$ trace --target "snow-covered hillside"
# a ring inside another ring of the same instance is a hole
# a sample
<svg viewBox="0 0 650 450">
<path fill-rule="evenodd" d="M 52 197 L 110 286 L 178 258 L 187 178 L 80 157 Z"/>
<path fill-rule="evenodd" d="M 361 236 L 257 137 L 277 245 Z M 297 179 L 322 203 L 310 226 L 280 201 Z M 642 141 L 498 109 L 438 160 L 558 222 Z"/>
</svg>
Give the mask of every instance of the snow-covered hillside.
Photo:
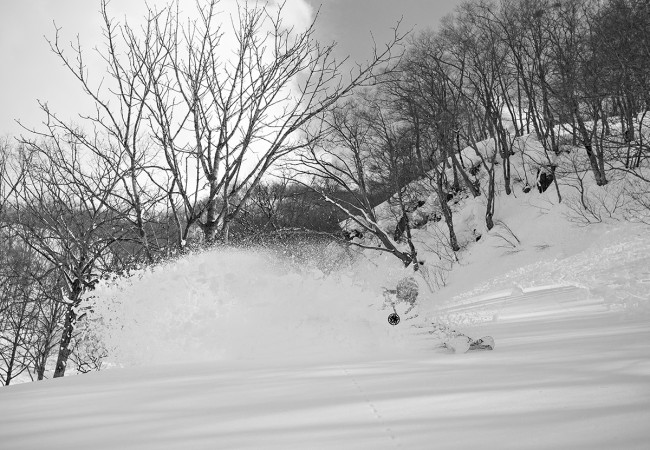
<svg viewBox="0 0 650 450">
<path fill-rule="evenodd" d="M 453 207 L 463 247 L 455 262 L 436 253 L 442 222 L 429 224 L 415 233 L 428 280 L 416 273 L 421 289 L 417 307 L 396 326 L 389 326 L 382 292 L 410 273 L 395 257 L 370 251 L 358 255 L 334 246 L 313 248 L 311 259 L 298 261 L 262 250 L 217 250 L 191 256 L 130 278 L 103 282 L 86 303 L 89 322 L 108 353 L 103 363 L 111 368 L 98 373 L 8 387 L 0 390 L 0 447 L 9 449 L 58 448 L 242 449 L 247 448 L 330 448 L 645 449 L 650 441 L 650 231 L 647 225 L 612 219 L 587 226 L 576 217 L 566 188 L 566 200 L 559 204 L 554 191 L 522 193 L 526 167 L 522 165 L 512 196 L 497 196 L 496 227 L 488 233 L 483 227 L 483 198 L 461 200 Z M 494 351 L 449 354 L 431 332 L 433 322 L 452 326 L 473 337 L 492 335 L 497 343 Z"/>
</svg>

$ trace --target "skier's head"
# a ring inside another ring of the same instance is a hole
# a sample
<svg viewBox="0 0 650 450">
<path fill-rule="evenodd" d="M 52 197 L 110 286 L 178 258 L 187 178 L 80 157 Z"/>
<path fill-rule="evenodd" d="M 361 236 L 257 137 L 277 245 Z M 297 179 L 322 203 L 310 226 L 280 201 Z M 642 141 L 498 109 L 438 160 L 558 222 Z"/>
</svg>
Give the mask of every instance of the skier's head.
<svg viewBox="0 0 650 450">
<path fill-rule="evenodd" d="M 396 295 L 399 300 L 407 302 L 413 304 L 416 300 L 418 295 L 419 287 L 416 281 L 413 277 L 405 277 L 398 281 L 396 288 Z"/>
</svg>

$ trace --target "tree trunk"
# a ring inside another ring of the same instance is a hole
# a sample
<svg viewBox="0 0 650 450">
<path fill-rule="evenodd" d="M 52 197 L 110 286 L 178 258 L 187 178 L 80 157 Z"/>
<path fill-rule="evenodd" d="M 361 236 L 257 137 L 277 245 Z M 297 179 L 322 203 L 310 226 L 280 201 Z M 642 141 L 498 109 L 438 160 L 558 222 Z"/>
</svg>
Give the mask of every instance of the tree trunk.
<svg viewBox="0 0 650 450">
<path fill-rule="evenodd" d="M 60 343 L 56 366 L 54 374 L 54 378 L 63 377 L 66 371 L 68 359 L 72 352 L 70 346 L 76 322 L 76 314 L 74 310 L 74 306 L 72 304 L 68 306 L 66 311 L 63 331 Z"/>
<path fill-rule="evenodd" d="M 71 346 L 72 336 L 76 327 L 77 315 L 75 309 L 78 306 L 83 289 L 81 280 L 77 279 L 73 283 L 70 299 L 66 306 L 64 325 L 62 335 L 60 340 L 57 361 L 54 374 L 54 378 L 63 377 L 65 374 L 68 360 L 72 352 Z"/>
<path fill-rule="evenodd" d="M 453 178 L 452 189 L 455 193 L 456 192 L 460 191 L 460 184 L 458 175 L 457 166 L 452 162 L 451 167 L 452 165 Z M 451 153 L 452 153 L 453 156 L 453 150 Z"/>
<path fill-rule="evenodd" d="M 633 142 L 635 138 L 634 116 L 636 113 L 636 109 L 634 106 L 635 101 L 633 93 L 626 89 L 623 105 L 625 116 L 625 141 L 629 143 Z"/>
<path fill-rule="evenodd" d="M 47 359 L 45 358 L 43 359 L 39 359 L 35 365 L 35 368 L 37 376 L 37 380 L 40 381 L 44 379 L 45 372 L 46 368 L 46 363 Z"/>
<path fill-rule="evenodd" d="M 504 183 L 506 195 L 510 195 L 512 193 L 511 189 L 510 168 L 511 168 L 510 159 L 511 149 L 508 143 L 507 138 L 506 132 L 503 128 L 500 122 L 495 124 L 496 132 L 496 139 L 499 141 L 494 144 L 499 146 L 500 152 L 502 159 L 502 164 L 504 180 Z"/>
<path fill-rule="evenodd" d="M 453 225 L 453 219 L 452 212 L 447 202 L 447 197 L 443 187 L 442 175 L 436 169 L 436 178 L 437 194 L 442 212 L 449 231 L 450 244 L 453 251 L 459 251 L 460 249 Z"/>
<path fill-rule="evenodd" d="M 457 132 L 456 135 L 456 142 L 457 146 L 458 158 L 460 162 L 461 167 L 464 169 L 465 167 L 464 161 L 462 155 L 462 150 L 460 142 L 460 132 Z"/>
<path fill-rule="evenodd" d="M 138 168 L 130 146 L 127 142 L 123 142 L 123 146 L 126 150 L 130 158 L 130 184 L 132 203 L 136 218 L 136 225 L 141 244 L 143 248 L 148 263 L 153 263 L 154 259 L 145 228 L 145 222 L 143 218 L 143 211 L 140 190 L 137 181 Z"/>
<path fill-rule="evenodd" d="M 495 207 L 494 201 L 495 195 L 495 187 L 494 164 L 494 160 L 492 160 L 490 166 L 488 170 L 489 177 L 488 188 L 487 205 L 486 210 L 486 226 L 488 231 L 494 227 L 494 223 L 493 218 Z"/>
<path fill-rule="evenodd" d="M 18 339 L 19 333 L 16 332 L 15 339 L 12 343 L 12 348 L 10 357 L 7 363 L 7 367 L 6 372 L 4 383 L 5 386 L 9 386 L 13 377 L 13 371 L 16 361 L 16 356 L 18 345 Z"/>
<path fill-rule="evenodd" d="M 459 172 L 465 184 L 470 191 L 473 197 L 475 198 L 479 196 L 480 192 L 476 185 L 472 182 L 467 173 L 460 165 L 454 153 L 455 152 L 451 152 L 451 157 L 452 163 L 457 171 Z"/>
<path fill-rule="evenodd" d="M 591 137 L 582 118 L 579 113 L 577 102 L 574 99 L 573 104 L 573 113 L 575 120 L 576 120 L 582 143 L 586 151 L 590 164 L 590 165 L 598 186 L 602 186 L 608 183 L 604 171 L 601 171 L 601 164 L 599 163 L 599 159 L 594 153 Z"/>
<path fill-rule="evenodd" d="M 544 121 L 545 130 L 544 131 L 545 140 L 550 137 L 551 145 L 551 149 L 555 154 L 559 154 L 559 147 L 557 138 L 555 132 L 555 122 L 550 103 L 546 76 L 547 72 L 541 62 L 539 55 L 537 57 L 540 62 L 538 70 L 538 74 L 542 95 L 542 110 Z"/>
<path fill-rule="evenodd" d="M 210 245 L 216 242 L 219 233 L 220 223 L 223 231 L 226 225 L 225 220 L 228 213 L 228 199 L 226 194 L 227 190 L 227 185 L 223 190 L 223 194 L 225 204 L 221 211 L 218 210 L 218 190 L 217 181 L 211 178 L 210 183 L 210 192 L 207 202 L 205 222 L 201 224 L 205 244 Z"/>
</svg>

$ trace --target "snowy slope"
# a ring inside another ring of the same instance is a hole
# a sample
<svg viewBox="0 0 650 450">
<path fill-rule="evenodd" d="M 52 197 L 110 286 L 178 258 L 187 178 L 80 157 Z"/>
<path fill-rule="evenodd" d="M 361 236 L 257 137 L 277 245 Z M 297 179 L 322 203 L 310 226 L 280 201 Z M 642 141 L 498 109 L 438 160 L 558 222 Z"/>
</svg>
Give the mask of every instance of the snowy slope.
<svg viewBox="0 0 650 450">
<path fill-rule="evenodd" d="M 515 185 L 515 195 L 498 197 L 496 220 L 503 222 L 475 243 L 472 233 L 482 223 L 483 199 L 467 200 L 455 206 L 455 215 L 464 246 L 450 272 L 441 271 L 433 291 L 418 277 L 422 288 L 417 309 L 394 328 L 388 325 L 382 290 L 409 272 L 393 257 L 369 252 L 355 256 L 333 247 L 312 249 L 313 258 L 300 262 L 257 250 L 220 250 L 194 255 L 133 277 L 101 284 L 88 301 L 88 314 L 109 354 L 105 362 L 115 368 L 92 374 L 7 387 L 0 390 L 0 448 L 179 449 L 432 448 L 541 449 L 646 449 L 650 438 L 650 231 L 646 225 L 614 220 L 588 226 L 576 223 L 566 202 L 558 204 L 553 192 L 521 194 L 521 185 Z M 473 337 L 492 335 L 496 341 L 495 351 L 448 354 L 432 334 L 432 321 L 451 325 Z M 434 239 L 441 231 L 432 224 L 416 232 L 427 268 L 437 265 Z"/>
<path fill-rule="evenodd" d="M 647 449 L 650 416 L 650 354 L 647 343 L 650 337 L 647 319 L 631 318 L 603 307 L 602 302 L 584 303 L 577 290 L 551 288 L 499 299 L 502 316 L 497 322 L 469 328 L 476 333 L 488 332 L 497 337 L 497 348 L 492 352 L 450 355 L 433 350 L 426 334 L 413 334 L 413 347 L 391 357 L 379 357 L 373 352 L 352 361 L 332 354 L 318 362 L 295 359 L 290 362 L 211 362 L 106 371 L 102 373 L 10 387 L 0 392 L 3 449 L 56 448 L 136 449 L 293 448 L 430 448 L 543 449 L 554 448 Z M 484 307 L 466 302 L 467 311 Z"/>
</svg>

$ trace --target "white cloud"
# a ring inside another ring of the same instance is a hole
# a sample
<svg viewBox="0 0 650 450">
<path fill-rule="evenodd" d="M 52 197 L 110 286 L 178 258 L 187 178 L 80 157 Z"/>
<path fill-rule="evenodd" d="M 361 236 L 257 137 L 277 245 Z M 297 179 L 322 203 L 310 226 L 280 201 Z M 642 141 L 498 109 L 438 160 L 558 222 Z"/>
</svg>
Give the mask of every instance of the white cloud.
<svg viewBox="0 0 650 450">
<path fill-rule="evenodd" d="M 104 47 L 98 0 L 68 0 L 64 2 L 41 1 L 35 4 L 28 2 L 0 2 L 0 61 L 4 61 L 6 69 L 0 73 L 0 101 L 5 106 L 0 113 L 0 135 L 7 133 L 18 133 L 22 130 L 12 121 L 17 117 L 30 127 L 39 124 L 43 119 L 43 113 L 39 110 L 36 99 L 49 102 L 52 109 L 66 118 L 75 118 L 78 113 L 88 112 L 88 101 L 81 92 L 78 84 L 50 51 L 44 37 L 54 38 L 54 21 L 61 29 L 61 39 L 68 55 L 72 55 L 68 42 L 75 41 L 78 35 L 86 55 L 86 63 L 93 83 L 100 83 L 106 72 L 100 57 L 93 51 L 94 46 Z M 142 22 L 148 7 L 161 8 L 170 3 L 170 0 L 135 1 L 131 0 L 111 0 L 108 6 L 109 15 L 119 22 L 126 20 L 136 30 Z M 301 32 L 311 23 L 315 12 L 306 0 L 286 0 L 283 12 L 283 24 Z M 233 0 L 222 0 L 217 7 L 223 12 L 222 18 L 224 31 L 231 31 L 230 15 L 237 15 L 237 2 Z M 179 4 L 182 16 L 191 17 L 196 15 L 196 0 L 180 0 Z M 281 4 L 281 0 L 270 0 L 269 5 L 276 8 Z M 263 0 L 248 0 L 248 5 L 263 4 Z M 223 43 L 230 53 L 232 48 L 226 39 Z M 239 0 L 242 6 L 247 0 Z"/>
<path fill-rule="evenodd" d="M 286 26 L 293 26 L 298 30 L 305 30 L 310 25 L 313 20 L 315 12 L 311 5 L 304 0 L 289 0 L 285 2 L 284 18 Z M 271 3 L 277 8 L 283 1 L 276 0 Z"/>
</svg>

